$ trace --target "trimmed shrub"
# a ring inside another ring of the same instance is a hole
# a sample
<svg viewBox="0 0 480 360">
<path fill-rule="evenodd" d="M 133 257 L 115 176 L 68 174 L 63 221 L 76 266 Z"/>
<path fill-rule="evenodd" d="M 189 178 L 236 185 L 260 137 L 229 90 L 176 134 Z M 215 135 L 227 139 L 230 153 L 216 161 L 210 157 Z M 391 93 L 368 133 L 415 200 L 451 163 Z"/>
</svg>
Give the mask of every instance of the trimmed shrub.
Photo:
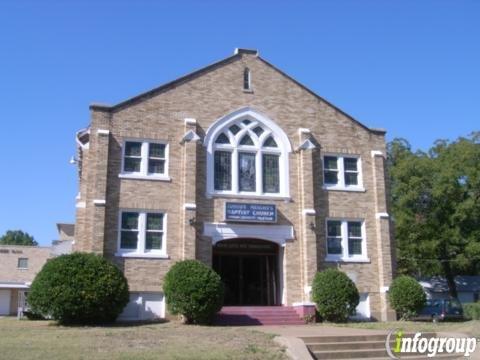
<svg viewBox="0 0 480 360">
<path fill-rule="evenodd" d="M 34 279 L 28 297 L 28 304 L 33 313 L 51 317 L 63 324 L 101 324 L 114 322 L 129 300 L 129 293 L 127 281 L 121 271 L 111 263 L 99 255 L 83 253 L 74 253 L 67 255 L 63 255 L 48 261 Z"/>
<path fill-rule="evenodd" d="M 463 307 L 465 317 L 472 320 L 480 320 L 480 302 L 475 302 L 477 303 L 472 303 L 464 304 Z"/>
<path fill-rule="evenodd" d="M 317 272 L 314 278 L 312 288 L 312 299 L 316 304 L 318 312 L 322 319 L 334 322 L 345 322 L 349 316 L 354 315 L 357 306 L 359 302 L 359 293 L 354 283 L 345 273 L 335 269 L 328 269 L 321 272 Z"/>
<path fill-rule="evenodd" d="M 391 306 L 395 310 L 402 320 L 408 319 L 415 315 L 426 303 L 426 295 L 421 285 L 412 277 L 405 275 L 401 275 L 394 279 L 390 287 L 388 294 L 389 301 Z"/>
<path fill-rule="evenodd" d="M 208 324 L 212 321 L 213 317 L 221 308 L 223 304 L 224 287 L 220 277 L 214 270 L 199 261 L 193 260 L 186 260 L 175 263 L 165 276 L 163 289 L 164 289 L 168 310 L 173 314 L 179 314 L 183 316 L 186 323 Z"/>
</svg>

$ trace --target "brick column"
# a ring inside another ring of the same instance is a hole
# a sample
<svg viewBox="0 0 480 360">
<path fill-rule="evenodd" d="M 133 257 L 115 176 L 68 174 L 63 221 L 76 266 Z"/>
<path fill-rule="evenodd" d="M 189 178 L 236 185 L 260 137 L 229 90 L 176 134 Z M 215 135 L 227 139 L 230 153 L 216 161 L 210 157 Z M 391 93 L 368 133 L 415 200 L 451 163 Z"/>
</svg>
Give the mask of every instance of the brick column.
<svg viewBox="0 0 480 360">
<path fill-rule="evenodd" d="M 197 180 L 197 158 L 200 137 L 196 134 L 196 119 L 185 119 L 185 127 L 184 125 L 185 134 L 181 142 L 183 146 L 182 155 L 182 198 L 180 202 L 181 207 L 180 212 L 182 220 L 181 225 L 182 259 L 196 259 L 196 230 L 198 225 L 196 221 L 196 202 Z"/>
<path fill-rule="evenodd" d="M 92 174 L 89 180 L 90 188 L 87 195 L 86 204 L 86 211 L 89 217 L 89 230 L 87 233 L 90 239 L 90 248 L 85 250 L 99 254 L 103 254 L 104 250 L 105 234 L 105 209 L 107 205 L 107 186 L 108 164 L 109 141 L 110 135 L 110 115 L 108 111 L 91 107 L 91 114 L 92 118 L 90 136 L 90 145 L 89 154 L 94 165 Z"/>
<path fill-rule="evenodd" d="M 308 305 L 311 300 L 310 295 L 312 282 L 317 269 L 317 246 L 315 229 L 316 227 L 316 215 L 314 199 L 314 183 L 313 179 L 314 169 L 313 158 L 316 147 L 310 140 L 310 131 L 307 129 L 299 129 L 299 135 L 300 145 L 298 149 L 299 155 L 299 190 L 301 226 L 299 233 L 301 260 L 302 297 L 301 301 Z"/>
<path fill-rule="evenodd" d="M 385 161 L 384 154 L 380 151 L 372 151 L 372 166 L 375 204 L 377 259 L 378 257 L 378 278 L 380 298 L 381 321 L 395 320 L 395 314 L 388 305 L 387 298 L 387 291 L 392 279 L 393 272 L 392 261 L 392 252 L 390 234 L 390 221 L 388 211 L 385 172 Z"/>
</svg>

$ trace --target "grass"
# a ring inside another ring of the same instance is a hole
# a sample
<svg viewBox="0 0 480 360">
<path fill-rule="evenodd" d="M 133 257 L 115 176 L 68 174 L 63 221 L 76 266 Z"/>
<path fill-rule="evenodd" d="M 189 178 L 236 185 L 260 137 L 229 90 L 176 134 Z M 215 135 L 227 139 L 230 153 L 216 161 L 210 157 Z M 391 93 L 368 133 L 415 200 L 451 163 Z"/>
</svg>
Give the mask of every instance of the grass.
<svg viewBox="0 0 480 360">
<path fill-rule="evenodd" d="M 365 322 L 341 324 L 332 324 L 332 325 L 345 327 L 365 329 L 386 330 L 400 329 L 411 332 L 443 332 L 464 333 L 475 337 L 480 338 L 480 320 L 470 320 L 472 321 L 458 322 L 440 322 L 440 323 L 404 321 L 384 322 Z"/>
<path fill-rule="evenodd" d="M 162 359 L 286 359 L 285 350 L 275 343 L 270 335 L 255 331 L 238 327 L 213 327 L 185 325 L 176 322 L 147 324 L 131 326 L 121 325 L 106 327 L 64 327 L 48 321 L 38 321 L 18 320 L 14 318 L 0 318 L 0 359 L 31 359 L 68 360 L 72 359 L 99 360 L 115 359 L 122 360 L 137 359 L 141 360 Z"/>
</svg>

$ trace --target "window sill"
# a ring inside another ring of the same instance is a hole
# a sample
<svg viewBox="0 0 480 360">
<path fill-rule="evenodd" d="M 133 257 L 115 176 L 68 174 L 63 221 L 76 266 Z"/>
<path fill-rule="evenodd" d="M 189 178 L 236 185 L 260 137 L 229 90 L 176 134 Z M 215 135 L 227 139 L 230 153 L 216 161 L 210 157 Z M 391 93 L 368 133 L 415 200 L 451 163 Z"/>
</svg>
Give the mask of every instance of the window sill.
<svg viewBox="0 0 480 360">
<path fill-rule="evenodd" d="M 168 176 L 162 176 L 146 175 L 126 174 L 122 173 L 118 175 L 119 178 L 124 179 L 142 180 L 161 181 L 170 182 L 171 178 Z"/>
<path fill-rule="evenodd" d="M 279 195 L 267 195 L 249 194 L 241 193 L 237 194 L 229 193 L 210 193 L 212 194 L 207 194 L 207 198 L 242 198 L 246 199 L 267 200 L 280 200 L 287 201 L 287 202 L 291 201 L 291 197 L 287 196 Z"/>
<path fill-rule="evenodd" d="M 325 262 L 332 262 L 351 263 L 369 263 L 371 262 L 369 258 L 354 258 L 334 257 L 329 256 L 325 257 Z"/>
<path fill-rule="evenodd" d="M 162 254 L 142 253 L 126 253 L 118 252 L 114 254 L 116 257 L 131 258 L 146 258 L 165 259 L 170 259 L 170 257 L 166 254 Z"/>
<path fill-rule="evenodd" d="M 243 89 L 244 94 L 245 93 L 248 93 L 253 94 L 254 93 L 253 89 Z"/>
<path fill-rule="evenodd" d="M 337 191 L 356 192 L 366 192 L 366 191 L 364 187 L 341 187 L 324 185 L 322 188 L 323 188 L 323 190 L 333 191 Z"/>
</svg>

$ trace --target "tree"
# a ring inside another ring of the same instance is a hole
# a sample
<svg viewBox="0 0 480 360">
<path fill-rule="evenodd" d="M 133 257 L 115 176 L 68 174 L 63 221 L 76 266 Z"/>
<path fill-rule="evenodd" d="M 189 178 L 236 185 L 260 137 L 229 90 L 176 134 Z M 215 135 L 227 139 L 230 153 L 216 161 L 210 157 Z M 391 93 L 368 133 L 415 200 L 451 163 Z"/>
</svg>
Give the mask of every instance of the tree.
<svg viewBox="0 0 480 360">
<path fill-rule="evenodd" d="M 32 236 L 27 233 L 20 230 L 9 230 L 1 237 L 0 238 L 0 245 L 19 245 L 36 246 L 39 244 L 34 240 L 33 236 Z"/>
<path fill-rule="evenodd" d="M 454 276 L 464 274 L 478 274 L 480 267 L 480 131 L 467 137 L 462 137 L 453 142 L 438 140 L 428 152 L 419 151 L 413 152 L 407 141 L 403 139 L 395 139 L 388 145 L 388 164 L 391 184 L 392 206 L 398 257 L 398 269 L 400 273 L 418 276 L 443 275 L 446 279 L 452 296 L 457 297 Z"/>
</svg>

